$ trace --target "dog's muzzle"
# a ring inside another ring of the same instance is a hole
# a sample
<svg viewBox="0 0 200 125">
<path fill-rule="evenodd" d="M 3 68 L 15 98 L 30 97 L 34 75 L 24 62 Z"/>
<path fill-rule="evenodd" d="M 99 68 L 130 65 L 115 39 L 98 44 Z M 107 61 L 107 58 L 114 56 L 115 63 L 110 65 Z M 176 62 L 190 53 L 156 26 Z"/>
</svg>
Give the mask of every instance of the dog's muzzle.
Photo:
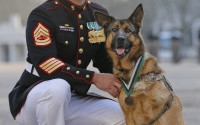
<svg viewBox="0 0 200 125">
<path fill-rule="evenodd" d="M 117 56 L 125 56 L 129 51 L 130 50 L 128 41 L 126 37 L 122 35 L 119 35 L 113 42 L 112 50 L 114 51 Z"/>
</svg>

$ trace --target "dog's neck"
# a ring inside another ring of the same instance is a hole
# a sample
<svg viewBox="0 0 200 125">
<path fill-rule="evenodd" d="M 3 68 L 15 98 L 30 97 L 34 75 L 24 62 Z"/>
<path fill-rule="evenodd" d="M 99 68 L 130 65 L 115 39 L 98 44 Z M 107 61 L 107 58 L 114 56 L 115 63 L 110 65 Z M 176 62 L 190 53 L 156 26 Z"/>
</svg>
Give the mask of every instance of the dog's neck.
<svg viewBox="0 0 200 125">
<path fill-rule="evenodd" d="M 141 55 L 137 55 L 137 57 L 132 57 L 132 58 L 127 60 L 127 58 L 121 59 L 123 58 L 120 59 L 119 57 L 117 61 L 119 62 L 118 63 L 114 63 L 118 65 L 114 65 L 114 67 L 115 69 L 120 71 L 121 72 L 127 73 L 132 69 L 134 68 L 136 63 L 140 56 L 143 56 Z M 126 65 L 124 65 L 125 63 L 123 62 L 127 61 L 125 62 L 132 65 L 131 67 L 130 67 Z M 129 56 L 128 58 L 130 58 Z"/>
<path fill-rule="evenodd" d="M 125 59 L 115 59 L 115 62 L 112 62 L 115 64 L 113 70 L 114 74 L 117 76 L 123 78 L 127 83 L 130 80 L 133 70 L 136 64 L 136 61 L 138 58 L 137 59 L 132 61 L 128 61 Z M 142 75 L 149 74 L 147 73 L 152 73 L 159 74 L 163 72 L 161 68 L 157 65 L 157 61 L 154 57 L 147 53 L 145 53 L 145 59 L 143 65 L 143 66 L 139 74 L 139 78 Z M 144 54 L 141 54 L 141 56 L 144 55 Z M 139 56 L 140 58 L 140 55 Z"/>
</svg>

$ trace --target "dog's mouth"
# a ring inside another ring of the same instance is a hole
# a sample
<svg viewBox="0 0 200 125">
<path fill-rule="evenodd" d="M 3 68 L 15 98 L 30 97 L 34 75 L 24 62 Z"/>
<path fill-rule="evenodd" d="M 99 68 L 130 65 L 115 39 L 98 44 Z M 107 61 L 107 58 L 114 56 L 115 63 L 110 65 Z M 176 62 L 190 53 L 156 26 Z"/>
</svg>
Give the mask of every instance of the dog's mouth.
<svg viewBox="0 0 200 125">
<path fill-rule="evenodd" d="M 121 48 L 118 48 L 114 49 L 114 51 L 117 56 L 121 56 L 121 57 L 126 55 L 129 51 L 129 49 Z"/>
<path fill-rule="evenodd" d="M 122 57 L 126 56 L 129 52 L 133 45 L 128 39 L 123 37 L 123 39 L 120 37 L 119 36 L 117 40 L 117 38 L 113 40 L 112 44 L 111 45 L 112 50 L 116 55 L 117 56 Z"/>
<path fill-rule="evenodd" d="M 125 53 L 125 49 L 123 48 L 117 48 L 119 49 L 115 49 L 116 53 L 116 54 L 121 55 L 123 55 Z"/>
</svg>

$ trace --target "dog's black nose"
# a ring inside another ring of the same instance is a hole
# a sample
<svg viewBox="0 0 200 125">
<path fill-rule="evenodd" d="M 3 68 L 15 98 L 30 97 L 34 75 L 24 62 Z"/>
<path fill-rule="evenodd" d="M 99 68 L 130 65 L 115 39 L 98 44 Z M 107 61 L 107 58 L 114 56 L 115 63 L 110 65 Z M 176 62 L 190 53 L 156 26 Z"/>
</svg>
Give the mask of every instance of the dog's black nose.
<svg viewBox="0 0 200 125">
<path fill-rule="evenodd" d="M 117 39 L 118 43 L 119 41 L 120 43 L 125 41 L 125 37 L 123 36 L 119 36 Z"/>
</svg>

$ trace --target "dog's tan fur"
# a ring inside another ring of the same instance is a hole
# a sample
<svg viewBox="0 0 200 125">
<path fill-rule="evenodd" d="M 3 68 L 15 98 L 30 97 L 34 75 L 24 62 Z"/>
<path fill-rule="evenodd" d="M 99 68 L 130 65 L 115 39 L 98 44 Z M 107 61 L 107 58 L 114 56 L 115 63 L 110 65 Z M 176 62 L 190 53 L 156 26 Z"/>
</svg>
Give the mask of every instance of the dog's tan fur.
<svg viewBox="0 0 200 125">
<path fill-rule="evenodd" d="M 151 55 L 145 51 L 145 47 L 143 39 L 139 30 L 138 34 L 139 38 L 134 36 L 134 35 L 127 32 L 126 37 L 130 39 L 133 44 L 133 46 L 127 55 L 123 57 L 117 56 L 113 51 L 111 47 L 114 38 L 117 34 L 113 32 L 109 32 L 109 29 L 112 29 L 112 27 L 117 27 L 120 29 L 125 30 L 125 28 L 132 28 L 128 20 L 124 20 L 123 23 L 120 23 L 121 20 L 115 20 L 114 18 L 107 15 L 103 15 L 99 13 L 95 13 L 95 17 L 99 25 L 103 26 L 104 28 L 108 30 L 106 44 L 107 51 L 113 62 L 114 68 L 114 74 L 117 76 L 122 78 L 128 83 L 130 79 L 136 62 L 134 61 L 145 53 L 146 55 L 143 65 L 138 77 L 147 75 L 147 78 L 149 73 L 158 74 L 162 74 L 165 72 L 158 65 L 156 58 Z M 140 81 L 139 79 L 136 83 L 132 92 L 130 96 L 134 101 L 132 105 L 130 106 L 125 103 L 125 99 L 127 96 L 123 89 L 122 89 L 118 99 L 125 116 L 127 125 L 149 125 L 150 122 L 156 118 L 163 108 L 168 100 L 170 93 L 168 89 L 162 81 L 163 80 L 151 81 Z M 153 125 L 184 125 L 184 121 L 182 113 L 182 106 L 178 96 L 175 93 L 173 94 L 174 98 L 171 106 L 155 123 L 154 121 Z M 133 25 L 134 23 L 139 29 L 142 25 L 143 11 L 142 5 L 139 5 L 132 15 L 131 17 Z M 120 69 L 126 69 L 126 72 L 118 70 Z"/>
<path fill-rule="evenodd" d="M 119 98 L 119 102 L 123 111 L 125 115 L 127 125 L 144 125 L 148 124 L 151 120 L 154 120 L 157 116 L 166 103 L 170 95 L 169 91 L 168 90 L 162 81 L 150 82 L 137 81 L 135 85 L 133 91 L 130 96 L 134 99 L 134 103 L 130 106 L 126 105 L 125 101 L 124 101 L 127 96 L 123 89 L 121 92 Z M 162 115 L 160 119 L 159 119 L 153 124 L 156 125 L 184 125 L 184 122 L 182 112 L 182 106 L 180 101 L 177 95 L 175 93 L 174 95 L 174 99 L 171 106 L 169 110 Z M 154 57 L 153 57 L 147 53 L 146 54 L 147 58 L 146 56 L 144 63 L 144 64 L 139 75 L 139 76 L 144 75 L 149 72 L 154 72 L 154 69 L 160 69 L 160 68 L 157 64 L 157 62 Z M 120 74 L 123 79 L 123 75 L 125 74 L 118 72 L 120 71 L 114 71 L 114 74 Z M 131 64 L 134 68 L 135 63 Z M 129 74 L 131 75 L 132 71 L 132 69 Z M 130 80 L 130 75 L 129 78 Z"/>
</svg>

